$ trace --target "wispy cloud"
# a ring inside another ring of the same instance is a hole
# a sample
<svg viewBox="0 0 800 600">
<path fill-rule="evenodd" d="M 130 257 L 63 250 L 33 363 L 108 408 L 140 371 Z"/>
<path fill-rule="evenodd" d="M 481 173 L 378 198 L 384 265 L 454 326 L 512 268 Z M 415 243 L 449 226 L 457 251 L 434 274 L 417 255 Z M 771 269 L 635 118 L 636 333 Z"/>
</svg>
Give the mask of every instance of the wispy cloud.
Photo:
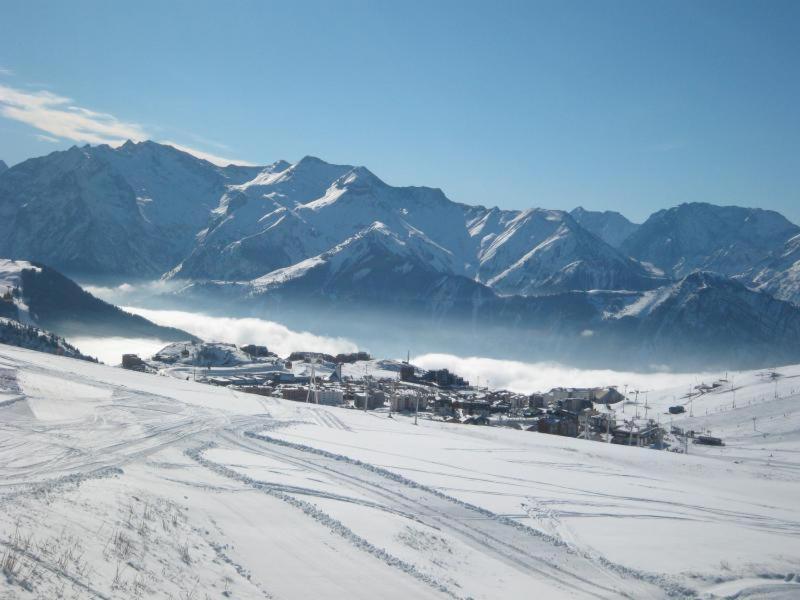
<svg viewBox="0 0 800 600">
<path fill-rule="evenodd" d="M 4 67 L 0 66 L 0 75 L 5 76 L 10 76 L 14 75 L 14 73 L 11 69 Z"/>
<path fill-rule="evenodd" d="M 35 134 L 35 138 L 40 141 L 44 142 L 53 143 L 57 143 L 61 141 L 57 138 L 50 136 L 42 134 Z"/>
<path fill-rule="evenodd" d="M 46 141 L 57 141 L 56 138 L 84 143 L 117 146 L 129 139 L 133 141 L 141 141 L 153 138 L 145 127 L 137 123 L 124 121 L 111 114 L 95 111 L 76 105 L 72 99 L 45 90 L 31 91 L 0 85 L 0 116 L 24 123 L 44 133 L 39 139 Z M 176 148 L 219 165 L 237 164 L 248 165 L 253 163 L 224 157 L 170 141 L 165 141 Z"/>
<path fill-rule="evenodd" d="M 0 114 L 7 118 L 25 123 L 50 135 L 79 142 L 119 145 L 127 139 L 142 140 L 148 137 L 142 127 L 134 123 L 124 122 L 109 114 L 96 112 L 74 105 L 71 99 L 45 90 L 31 92 L 0 85 Z"/>
<path fill-rule="evenodd" d="M 166 140 L 161 142 L 162 143 L 172 146 L 177 149 L 191 154 L 214 164 L 221 166 L 225 166 L 232 164 L 247 166 L 253 166 L 256 164 L 247 161 L 227 159 L 218 155 L 199 150 L 171 141 Z"/>
</svg>

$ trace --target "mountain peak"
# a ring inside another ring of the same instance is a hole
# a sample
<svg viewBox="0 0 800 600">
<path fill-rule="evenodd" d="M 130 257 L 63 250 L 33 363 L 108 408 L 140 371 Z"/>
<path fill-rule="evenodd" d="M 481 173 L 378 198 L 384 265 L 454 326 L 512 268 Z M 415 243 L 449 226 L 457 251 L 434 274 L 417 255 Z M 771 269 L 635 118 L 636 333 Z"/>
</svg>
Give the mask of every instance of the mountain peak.
<svg viewBox="0 0 800 600">
<path fill-rule="evenodd" d="M 366 167 L 358 166 L 353 168 L 348 172 L 341 176 L 334 184 L 337 188 L 360 189 L 365 189 L 376 186 L 385 186 L 386 184 Z"/>
<path fill-rule="evenodd" d="M 288 161 L 281 159 L 269 165 L 263 170 L 275 173 L 276 172 L 282 172 L 292 166 Z"/>
<path fill-rule="evenodd" d="M 295 175 L 313 176 L 338 172 L 340 174 L 353 169 L 354 167 L 350 165 L 338 165 L 327 162 L 315 156 L 307 155 L 291 166 L 287 173 L 291 172 Z"/>
<path fill-rule="evenodd" d="M 656 212 L 622 243 L 621 249 L 632 257 L 655 266 L 677 278 L 696 270 L 715 271 L 724 275 L 734 275 L 780 251 L 787 240 L 800 233 L 800 229 L 779 213 L 770 210 L 732 206 L 721 206 L 697 202 L 684 204 Z"/>
<path fill-rule="evenodd" d="M 8 165 L 2 160 L 0 158 L 0 173 L 2 173 L 7 170 L 9 169 Z"/>
<path fill-rule="evenodd" d="M 311 155 L 306 155 L 297 162 L 294 166 L 299 167 L 320 166 L 324 165 L 326 166 L 331 164 L 315 156 Z"/>
<path fill-rule="evenodd" d="M 636 231 L 638 225 L 633 223 L 620 213 L 608 210 L 602 211 L 592 211 L 579 206 L 568 213 L 578 224 L 613 247 L 617 248 L 632 234 Z"/>
</svg>

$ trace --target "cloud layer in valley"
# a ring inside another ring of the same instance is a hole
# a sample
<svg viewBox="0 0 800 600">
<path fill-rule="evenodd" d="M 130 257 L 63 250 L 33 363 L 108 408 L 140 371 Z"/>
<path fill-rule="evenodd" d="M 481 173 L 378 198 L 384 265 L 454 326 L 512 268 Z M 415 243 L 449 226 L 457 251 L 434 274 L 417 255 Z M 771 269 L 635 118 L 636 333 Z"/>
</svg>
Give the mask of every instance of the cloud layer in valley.
<svg viewBox="0 0 800 600">
<path fill-rule="evenodd" d="M 631 390 L 635 389 L 650 390 L 676 387 L 697 383 L 704 380 L 709 381 L 720 374 L 688 373 L 645 373 L 620 372 L 609 370 L 583 370 L 556 363 L 532 363 L 476 357 L 460 357 L 448 354 L 427 354 L 412 358 L 414 365 L 428 369 L 446 368 L 466 378 L 473 384 L 488 385 L 492 388 L 502 388 L 521 393 L 547 391 L 555 387 L 587 387 L 617 385 L 621 388 L 627 384 Z"/>
<path fill-rule="evenodd" d="M 122 355 L 129 353 L 137 354 L 142 357 L 150 357 L 169 343 L 158 339 L 150 338 L 99 337 L 72 337 L 67 340 L 79 349 L 82 353 L 96 358 L 107 365 L 117 365 L 121 363 Z"/>
<path fill-rule="evenodd" d="M 169 310 L 154 310 L 131 307 L 123 307 L 126 311 L 140 315 L 160 325 L 180 328 L 207 341 L 220 341 L 240 345 L 253 343 L 267 345 L 270 350 L 281 356 L 286 356 L 293 351 L 314 351 L 332 354 L 357 351 L 358 347 L 354 342 L 343 338 L 319 336 L 311 333 L 294 331 L 278 323 L 256 318 L 243 318 L 215 317 L 198 313 Z"/>
</svg>

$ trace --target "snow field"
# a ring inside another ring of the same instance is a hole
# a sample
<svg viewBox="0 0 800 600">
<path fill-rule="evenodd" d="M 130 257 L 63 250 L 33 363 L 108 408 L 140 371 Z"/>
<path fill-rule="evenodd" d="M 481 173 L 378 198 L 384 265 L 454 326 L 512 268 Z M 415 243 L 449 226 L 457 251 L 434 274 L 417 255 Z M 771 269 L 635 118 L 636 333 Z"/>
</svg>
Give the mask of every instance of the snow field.
<svg viewBox="0 0 800 600">
<path fill-rule="evenodd" d="M 737 409 L 724 409 L 732 392 L 718 391 L 694 399 L 694 414 L 701 402 L 713 412 L 704 423 L 714 431 L 728 431 L 730 443 L 722 449 L 691 447 L 689 456 L 503 429 L 463 426 L 377 414 L 281 401 L 176 379 L 143 374 L 0 345 L 0 599 L 10 598 L 365 598 L 623 598 L 700 597 L 787 598 L 798 592 L 798 436 L 791 417 L 795 367 L 779 370 L 778 398 L 748 405 L 761 415 L 758 438 L 742 430 L 739 400 L 754 400 L 777 386 L 756 373 L 736 375 Z M 672 400 L 673 390 L 648 393 L 648 410 L 663 410 Z"/>
</svg>

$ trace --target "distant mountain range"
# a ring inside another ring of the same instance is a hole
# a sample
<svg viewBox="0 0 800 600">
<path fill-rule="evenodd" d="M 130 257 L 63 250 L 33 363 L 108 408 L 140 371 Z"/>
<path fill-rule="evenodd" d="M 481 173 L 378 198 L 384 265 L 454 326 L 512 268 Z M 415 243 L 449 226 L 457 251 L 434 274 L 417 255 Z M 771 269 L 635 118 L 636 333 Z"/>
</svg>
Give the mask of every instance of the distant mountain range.
<svg viewBox="0 0 800 600">
<path fill-rule="evenodd" d="M 332 310 L 389 310 L 430 323 L 467 323 L 472 332 L 495 328 L 543 336 L 555 356 L 615 351 L 651 364 L 703 359 L 712 349 L 724 359 L 767 363 L 800 353 L 792 339 L 800 300 L 800 229 L 775 211 L 694 203 L 659 211 L 639 225 L 612 211 L 506 210 L 453 203 L 437 188 L 390 186 L 364 167 L 330 164 L 310 156 L 292 164 L 282 160 L 265 167 L 217 166 L 162 144 L 129 142 L 117 148 L 84 146 L 26 161 L 0 173 L 0 255 L 42 262 L 74 276 L 185 280 L 188 284 L 177 298 L 224 298 L 227 305 L 278 308 L 312 302 Z"/>
</svg>

